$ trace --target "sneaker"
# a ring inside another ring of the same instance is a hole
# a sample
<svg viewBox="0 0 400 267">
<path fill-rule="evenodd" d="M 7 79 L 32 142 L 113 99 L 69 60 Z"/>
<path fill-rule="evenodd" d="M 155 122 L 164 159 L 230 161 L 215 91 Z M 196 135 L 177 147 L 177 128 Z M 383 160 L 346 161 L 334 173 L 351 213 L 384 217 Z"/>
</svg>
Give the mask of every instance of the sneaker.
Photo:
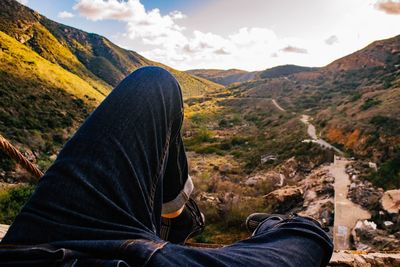
<svg viewBox="0 0 400 267">
<path fill-rule="evenodd" d="M 325 231 L 329 231 L 328 227 L 323 227 L 320 222 L 310 217 L 303 216 L 299 216 L 295 213 L 291 213 L 287 215 L 278 214 L 258 213 L 254 213 L 250 215 L 249 215 L 246 220 L 246 226 L 248 230 L 249 230 L 252 234 L 260 224 L 261 223 L 267 219 L 272 219 L 280 221 L 288 220 L 296 217 L 300 217 L 308 220 L 312 222 Z"/>
<path fill-rule="evenodd" d="M 292 215 L 270 214 L 266 213 L 254 213 L 250 215 L 249 215 L 246 220 L 246 226 L 249 232 L 253 233 L 259 225 L 259 224 L 267 219 L 274 219 L 280 221 L 282 221 L 290 218 L 294 216 Z"/>
<path fill-rule="evenodd" d="M 200 211 L 195 201 L 191 198 L 189 198 L 182 213 L 178 217 L 170 219 L 162 217 L 161 222 L 160 237 L 163 239 L 172 243 L 180 244 L 184 244 L 187 240 L 202 233 L 205 227 L 205 220 L 204 216 Z"/>
</svg>

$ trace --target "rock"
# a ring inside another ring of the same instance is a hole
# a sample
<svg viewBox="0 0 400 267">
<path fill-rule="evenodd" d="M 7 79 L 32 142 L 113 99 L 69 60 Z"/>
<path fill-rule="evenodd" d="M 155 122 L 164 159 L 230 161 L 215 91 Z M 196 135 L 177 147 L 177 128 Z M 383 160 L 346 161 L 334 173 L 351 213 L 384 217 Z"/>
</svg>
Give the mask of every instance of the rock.
<svg viewBox="0 0 400 267">
<path fill-rule="evenodd" d="M 384 223 L 383 223 L 386 228 L 389 228 L 394 225 L 394 223 L 390 221 L 384 221 Z"/>
<path fill-rule="evenodd" d="M 391 235 L 386 231 L 377 229 L 377 225 L 373 222 L 364 220 L 366 221 L 358 221 L 355 228 L 353 229 L 352 234 L 354 245 L 357 250 L 380 251 L 393 251 L 397 250 L 400 245 L 400 241 L 395 235 Z"/>
<path fill-rule="evenodd" d="M 276 190 L 266 195 L 265 198 L 267 205 L 271 205 L 275 213 L 284 213 L 289 211 L 294 208 L 303 205 L 303 191 L 301 187 L 295 186 L 286 186 Z"/>
<path fill-rule="evenodd" d="M 329 264 L 329 266 L 364 267 L 394 267 L 400 266 L 400 254 L 394 253 L 389 254 L 383 253 L 350 253 L 347 251 L 337 251 L 339 252 L 334 252 Z"/>
<path fill-rule="evenodd" d="M 218 167 L 220 168 L 218 168 L 221 173 L 226 173 L 231 172 L 233 168 L 232 164 L 228 163 L 224 164 L 220 166 Z"/>
<path fill-rule="evenodd" d="M 261 161 L 261 165 L 262 164 L 270 162 L 275 162 L 277 160 L 277 156 L 276 155 L 272 155 L 266 154 L 267 155 L 262 155 L 260 161 Z"/>
<path fill-rule="evenodd" d="M 269 171 L 265 173 L 263 173 L 261 172 L 249 177 L 245 182 L 244 180 L 244 184 L 248 186 L 254 186 L 260 183 L 267 182 L 268 182 L 272 185 L 276 185 L 280 183 L 282 179 L 281 175 L 277 172 L 273 171 Z"/>
<path fill-rule="evenodd" d="M 201 192 L 197 197 L 196 200 L 201 202 L 205 202 L 208 205 L 214 206 L 221 203 L 219 202 L 221 202 L 217 195 L 212 193 Z"/>
<path fill-rule="evenodd" d="M 389 213 L 399 213 L 400 209 L 400 190 L 389 190 L 384 193 L 381 199 L 381 204 L 383 209 Z"/>
<path fill-rule="evenodd" d="M 372 162 L 369 162 L 368 164 L 369 168 L 371 168 L 375 170 L 376 172 L 378 168 L 377 169 L 377 164 Z"/>
<path fill-rule="evenodd" d="M 369 210 L 375 210 L 378 205 L 379 207 L 379 202 L 383 194 L 383 193 L 371 185 L 367 183 L 363 184 L 357 184 L 353 183 L 350 185 L 350 189 L 348 195 L 349 199 L 350 199 L 355 203 L 360 205 L 365 208 Z"/>
<path fill-rule="evenodd" d="M 1 240 L 5 235 L 7 232 L 9 228 L 9 225 L 0 224 L 0 242 Z"/>
</svg>

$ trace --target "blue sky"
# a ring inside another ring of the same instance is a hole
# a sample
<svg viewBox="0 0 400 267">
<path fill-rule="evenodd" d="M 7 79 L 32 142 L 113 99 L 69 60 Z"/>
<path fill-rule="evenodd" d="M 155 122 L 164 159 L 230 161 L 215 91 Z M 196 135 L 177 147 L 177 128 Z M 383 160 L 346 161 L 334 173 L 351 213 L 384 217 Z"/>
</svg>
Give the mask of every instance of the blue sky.
<svg viewBox="0 0 400 267">
<path fill-rule="evenodd" d="M 362 48 L 375 40 L 387 38 L 400 34 L 400 0 L 248 0 L 65 0 L 61 1 L 47 0 L 18 0 L 28 6 L 53 20 L 87 31 L 103 35 L 118 45 L 138 52 L 146 57 L 182 70 L 197 68 L 238 68 L 248 70 L 259 70 L 282 64 L 295 64 L 309 66 L 323 66 L 336 59 Z"/>
</svg>

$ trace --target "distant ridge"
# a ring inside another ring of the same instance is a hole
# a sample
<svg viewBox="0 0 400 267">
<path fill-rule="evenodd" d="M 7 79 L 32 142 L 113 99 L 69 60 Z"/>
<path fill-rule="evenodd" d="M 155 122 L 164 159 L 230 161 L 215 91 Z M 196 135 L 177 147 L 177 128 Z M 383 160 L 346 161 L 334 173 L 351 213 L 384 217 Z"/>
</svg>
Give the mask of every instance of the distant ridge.
<svg viewBox="0 0 400 267">
<path fill-rule="evenodd" d="M 260 79 L 273 78 L 282 77 L 301 72 L 307 72 L 317 70 L 317 68 L 305 67 L 294 65 L 283 65 L 260 71 L 256 71 L 250 72 L 242 70 L 236 69 L 223 70 L 215 69 L 196 69 L 185 71 L 189 74 L 204 78 L 209 80 L 226 86 L 235 83 L 239 82 L 243 82 Z"/>
<path fill-rule="evenodd" d="M 268 69 L 265 70 L 258 73 L 259 78 L 263 79 L 268 78 L 275 78 L 282 77 L 302 72 L 308 72 L 318 70 L 318 68 L 310 67 L 306 67 L 294 65 L 281 65 L 283 66 L 278 66 Z"/>
</svg>

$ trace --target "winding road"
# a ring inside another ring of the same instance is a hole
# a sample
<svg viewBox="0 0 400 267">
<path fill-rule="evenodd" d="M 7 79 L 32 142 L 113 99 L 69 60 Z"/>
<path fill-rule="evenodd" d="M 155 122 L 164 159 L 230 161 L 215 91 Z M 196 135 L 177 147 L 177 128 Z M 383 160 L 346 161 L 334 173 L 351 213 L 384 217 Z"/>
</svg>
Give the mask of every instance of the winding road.
<svg viewBox="0 0 400 267">
<path fill-rule="evenodd" d="M 334 160 L 335 161 L 328 166 L 329 171 L 335 179 L 334 186 L 334 221 L 333 236 L 335 249 L 340 250 L 346 250 L 351 249 L 351 245 L 350 238 L 352 229 L 354 228 L 358 220 L 365 220 L 371 218 L 371 214 L 360 206 L 354 203 L 347 198 L 349 189 L 350 181 L 349 176 L 346 172 L 346 166 L 352 162 L 343 156 L 345 154 L 340 150 L 317 136 L 315 126 L 310 123 L 310 116 L 306 115 L 302 115 L 300 119 L 302 122 L 308 126 L 307 131 L 310 139 L 302 141 L 305 142 L 311 142 L 316 143 L 326 148 L 334 150 L 339 156 L 335 155 Z M 281 111 L 287 111 L 279 105 L 275 99 L 272 99 L 272 103 Z"/>
</svg>

